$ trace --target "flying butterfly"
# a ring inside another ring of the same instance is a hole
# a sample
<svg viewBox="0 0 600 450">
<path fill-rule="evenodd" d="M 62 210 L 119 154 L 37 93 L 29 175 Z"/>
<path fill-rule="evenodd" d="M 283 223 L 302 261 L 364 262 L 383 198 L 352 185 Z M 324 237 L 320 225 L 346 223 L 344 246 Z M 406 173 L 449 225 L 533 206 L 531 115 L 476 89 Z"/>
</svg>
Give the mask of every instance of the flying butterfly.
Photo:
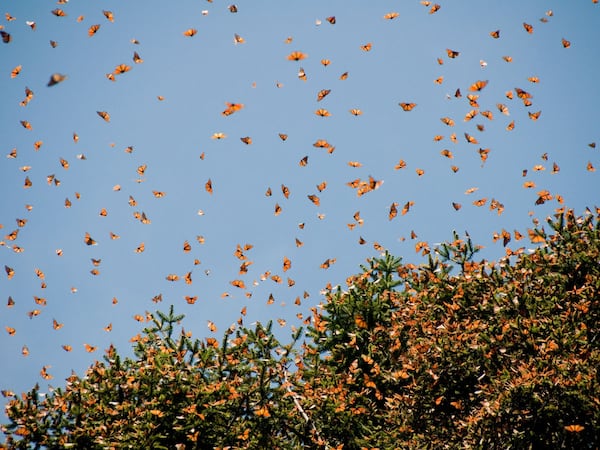
<svg viewBox="0 0 600 450">
<path fill-rule="evenodd" d="M 366 51 L 364 52 L 369 52 L 372 48 L 372 43 L 368 43 L 360 46 L 361 50 Z"/>
<path fill-rule="evenodd" d="M 93 24 L 95 25 L 91 25 L 88 30 L 88 36 L 91 37 L 95 35 L 100 28 L 100 24 Z"/>
<path fill-rule="evenodd" d="M 523 22 L 523 26 L 527 33 L 532 34 L 533 32 L 533 26 L 530 24 Z"/>
<path fill-rule="evenodd" d="M 103 119 L 107 122 L 110 122 L 110 116 L 108 112 L 104 111 L 97 111 L 97 114 Z"/>
<path fill-rule="evenodd" d="M 478 91 L 480 91 L 487 86 L 488 82 L 487 80 L 478 80 L 469 87 L 469 90 L 473 92 Z"/>
<path fill-rule="evenodd" d="M 189 28 L 183 32 L 183 35 L 187 37 L 191 37 L 197 34 L 197 30 L 193 28 Z"/>
<path fill-rule="evenodd" d="M 53 86 L 65 80 L 66 80 L 67 76 L 59 73 L 56 73 L 52 74 L 48 83 L 47 82 L 47 86 Z"/>
<path fill-rule="evenodd" d="M 405 111 L 412 111 L 416 105 L 416 103 L 399 103 L 399 106 Z"/>
<path fill-rule="evenodd" d="M 287 59 L 291 61 L 297 61 L 305 59 L 308 55 L 302 52 L 298 51 L 294 51 L 287 56 Z"/>
<path fill-rule="evenodd" d="M 103 10 L 103 14 L 106 18 L 108 20 L 111 22 L 114 22 L 114 16 L 112 12 L 113 11 Z"/>
</svg>

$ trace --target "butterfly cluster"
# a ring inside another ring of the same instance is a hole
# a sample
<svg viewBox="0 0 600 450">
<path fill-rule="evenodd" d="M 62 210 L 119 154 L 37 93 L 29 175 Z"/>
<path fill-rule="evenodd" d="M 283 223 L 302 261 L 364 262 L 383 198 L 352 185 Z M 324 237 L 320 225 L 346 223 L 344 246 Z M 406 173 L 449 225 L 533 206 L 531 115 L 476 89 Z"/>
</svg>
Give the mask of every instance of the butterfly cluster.
<svg viewBox="0 0 600 450">
<path fill-rule="evenodd" d="M 5 93 L 2 119 L 2 181 L 7 201 L 0 214 L 0 252 L 5 273 L 0 285 L 4 300 L 2 348 L 11 361 L 19 354 L 37 362 L 36 372 L 47 381 L 60 362 L 65 373 L 78 362 L 67 357 L 95 352 L 112 342 L 132 340 L 131 321 L 145 323 L 160 302 L 175 303 L 207 325 L 199 333 L 218 333 L 232 324 L 275 317 L 281 327 L 311 325 L 312 316 L 304 308 L 318 304 L 319 288 L 337 285 L 366 257 L 387 248 L 415 259 L 433 254 L 436 241 L 446 239 L 454 227 L 477 228 L 484 245 L 502 244 L 495 255 L 526 252 L 527 222 L 570 204 L 595 200 L 588 187 L 597 185 L 595 131 L 577 107 L 564 107 L 565 91 L 592 82 L 571 70 L 554 73 L 556 66 L 592 61 L 593 49 L 584 45 L 582 32 L 596 37 L 595 30 L 573 30 L 561 15 L 578 18 L 599 13 L 594 3 L 538 11 L 531 6 L 523 16 L 481 14 L 492 27 L 475 24 L 469 36 L 451 18 L 463 12 L 463 6 L 420 1 L 383 10 L 371 4 L 360 14 L 340 2 L 335 15 L 311 5 L 272 10 L 248 2 L 237 5 L 172 6 L 168 16 L 138 3 L 129 5 L 71 4 L 63 0 L 54 9 L 15 7 L 0 24 L 0 86 Z M 146 25 L 169 20 L 159 32 Z M 274 23 L 264 24 L 261 17 L 268 13 Z M 580 96 L 572 94 L 566 100 L 578 103 Z M 438 28 L 449 34 L 427 33 Z"/>
</svg>

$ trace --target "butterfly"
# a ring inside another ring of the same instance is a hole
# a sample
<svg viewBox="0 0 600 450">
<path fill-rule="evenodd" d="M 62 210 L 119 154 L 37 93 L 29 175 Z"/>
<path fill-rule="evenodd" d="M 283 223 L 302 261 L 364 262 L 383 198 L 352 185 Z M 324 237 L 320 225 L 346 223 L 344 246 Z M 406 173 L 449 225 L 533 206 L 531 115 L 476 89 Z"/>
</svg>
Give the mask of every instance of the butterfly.
<svg viewBox="0 0 600 450">
<path fill-rule="evenodd" d="M 444 78 L 445 77 L 441 76 L 434 80 L 435 85 L 436 84 L 440 84 L 440 86 L 443 82 Z"/>
<path fill-rule="evenodd" d="M 402 169 L 406 167 L 406 163 L 405 161 L 401 159 L 395 166 L 394 169 L 397 170 L 398 170 Z"/>
<path fill-rule="evenodd" d="M 135 250 L 136 253 L 141 253 L 145 251 L 145 244 L 142 242 Z"/>
<path fill-rule="evenodd" d="M 537 77 L 528 77 L 528 81 L 532 82 L 533 83 L 537 83 L 539 82 L 539 78 Z"/>
<path fill-rule="evenodd" d="M 571 46 L 571 42 L 569 41 L 564 38 L 562 38 L 562 44 L 564 48 L 569 48 Z"/>
<path fill-rule="evenodd" d="M 449 58 L 453 59 L 459 56 L 460 53 L 457 51 L 452 50 L 450 49 L 446 49 L 447 54 Z"/>
<path fill-rule="evenodd" d="M 487 80 L 478 80 L 469 87 L 469 90 L 473 92 L 476 91 L 480 91 L 487 86 L 488 82 Z"/>
<path fill-rule="evenodd" d="M 58 42 L 51 40 L 49 41 L 52 48 L 56 48 L 58 46 Z"/>
<path fill-rule="evenodd" d="M 328 110 L 324 109 L 319 109 L 315 111 L 315 114 L 322 117 L 330 117 L 331 115 Z"/>
<path fill-rule="evenodd" d="M 228 7 L 228 8 L 231 13 L 237 13 L 238 11 L 237 5 L 233 4 Z"/>
<path fill-rule="evenodd" d="M 454 120 L 448 117 L 444 117 L 440 119 L 443 123 L 449 126 L 454 126 L 455 124 Z"/>
<path fill-rule="evenodd" d="M 447 149 L 443 149 L 440 153 L 441 155 L 446 157 L 450 159 L 454 158 L 453 157 L 453 155 L 451 151 Z"/>
<path fill-rule="evenodd" d="M 350 109 L 349 112 L 355 116 L 357 116 L 362 115 L 362 111 L 359 109 Z"/>
<path fill-rule="evenodd" d="M 523 26 L 526 31 L 530 34 L 534 33 L 533 32 L 533 26 L 527 23 L 523 22 Z"/>
<path fill-rule="evenodd" d="M 248 136 L 240 138 L 240 139 L 244 144 L 248 145 L 252 144 L 252 140 L 251 137 Z"/>
<path fill-rule="evenodd" d="M 223 133 L 217 132 L 219 133 L 215 133 L 210 137 L 213 139 L 219 139 L 217 140 L 223 139 L 227 136 Z"/>
<path fill-rule="evenodd" d="M 317 206 L 320 206 L 320 201 L 319 197 L 313 194 L 309 194 L 311 195 L 307 195 L 308 199 L 314 204 Z"/>
<path fill-rule="evenodd" d="M 235 33 L 234 34 L 234 43 L 237 44 L 241 44 L 245 43 L 245 39 L 239 35 Z"/>
<path fill-rule="evenodd" d="M 86 351 L 90 353 L 95 352 L 97 350 L 97 346 L 92 346 L 86 343 L 84 345 Z"/>
<path fill-rule="evenodd" d="M 468 142 L 472 144 L 477 144 L 479 143 L 477 139 L 476 138 L 472 136 L 467 133 L 464 133 L 465 137 L 467 141 Z"/>
<path fill-rule="evenodd" d="M 139 64 L 143 63 L 143 60 L 137 52 L 134 52 L 133 56 L 132 58 L 135 64 Z"/>
<path fill-rule="evenodd" d="M 0 35 L 1 37 L 3 42 L 7 44 L 11 42 L 12 38 L 11 34 L 3 30 L 0 31 Z"/>
<path fill-rule="evenodd" d="M 308 163 L 308 156 L 303 157 L 299 162 L 299 165 L 302 167 L 306 166 Z"/>
<path fill-rule="evenodd" d="M 506 115 L 510 115 L 508 107 L 506 105 L 499 103 L 496 105 L 498 109 L 501 113 Z"/>
<path fill-rule="evenodd" d="M 84 240 L 85 244 L 89 246 L 93 245 L 97 245 L 97 242 L 92 238 L 88 232 L 86 232 L 85 235 Z"/>
<path fill-rule="evenodd" d="M 320 61 L 323 66 L 327 66 L 332 62 L 328 59 L 323 59 Z"/>
<path fill-rule="evenodd" d="M 51 13 L 56 16 L 59 17 L 65 17 L 67 14 L 61 9 L 57 8 L 53 10 L 52 9 Z"/>
<path fill-rule="evenodd" d="M 434 4 L 429 11 L 429 14 L 433 14 L 437 12 L 441 7 L 441 5 L 439 4 Z"/>
<path fill-rule="evenodd" d="M 211 179 L 209 178 L 207 182 L 205 184 L 205 190 L 210 194 L 214 193 L 213 192 L 213 188 Z"/>
<path fill-rule="evenodd" d="M 21 72 L 22 66 L 23 65 L 18 65 L 12 70 L 11 74 L 11 78 L 16 78 L 19 74 Z"/>
<path fill-rule="evenodd" d="M 577 424 L 572 424 L 564 427 L 565 430 L 571 432 L 580 432 L 584 430 L 585 428 L 584 426 Z"/>
<path fill-rule="evenodd" d="M 366 52 L 370 51 L 372 48 L 372 43 L 368 43 L 364 45 L 363 45 L 359 48 L 362 48 L 360 49 Z"/>
<path fill-rule="evenodd" d="M 387 20 L 392 20 L 398 17 L 399 15 L 399 13 L 395 12 L 391 12 L 384 15 L 383 18 Z"/>
<path fill-rule="evenodd" d="M 308 55 L 302 52 L 298 51 L 294 51 L 287 56 L 287 59 L 291 61 L 297 61 L 305 59 Z"/>
<path fill-rule="evenodd" d="M 190 28 L 183 32 L 183 34 L 184 36 L 191 37 L 197 34 L 197 30 L 193 28 Z"/>
<path fill-rule="evenodd" d="M 457 211 L 461 209 L 462 207 L 463 206 L 459 203 L 453 202 L 452 203 L 453 208 Z"/>
<path fill-rule="evenodd" d="M 397 202 L 393 202 L 390 206 L 388 216 L 389 220 L 391 220 L 396 217 L 398 212 L 397 209 L 398 204 Z"/>
<path fill-rule="evenodd" d="M 241 289 L 245 289 L 246 287 L 246 286 L 243 280 L 235 279 L 237 280 L 233 280 L 229 283 L 233 286 Z"/>
<path fill-rule="evenodd" d="M 469 121 L 475 117 L 478 113 L 478 111 L 476 110 L 471 110 L 471 111 L 467 113 L 464 119 L 464 121 Z"/>
<path fill-rule="evenodd" d="M 486 204 L 487 200 L 487 198 L 483 198 L 473 201 L 473 205 L 480 207 Z"/>
<path fill-rule="evenodd" d="M 104 111 L 97 111 L 97 114 L 103 119 L 107 122 L 110 122 L 110 116 L 108 112 Z"/>
<path fill-rule="evenodd" d="M 541 115 L 541 111 L 536 111 L 538 112 L 528 112 L 528 115 L 530 119 L 536 121 L 539 117 Z"/>
<path fill-rule="evenodd" d="M 408 201 L 403 207 L 401 213 L 403 215 L 405 215 L 408 211 L 409 213 L 410 207 L 414 205 L 414 202 L 412 201 Z"/>
<path fill-rule="evenodd" d="M 330 89 L 324 89 L 320 91 L 319 91 L 317 95 L 317 101 L 320 101 L 324 99 L 331 91 Z"/>
<path fill-rule="evenodd" d="M 405 111 L 411 111 L 416 105 L 416 103 L 399 103 L 399 106 Z"/>
<path fill-rule="evenodd" d="M 509 63 L 513 61 L 511 60 L 513 60 L 511 56 L 503 56 L 502 58 L 507 62 Z"/>
<path fill-rule="evenodd" d="M 100 24 L 94 24 L 96 25 L 91 25 L 89 29 L 88 30 L 88 35 L 91 37 L 97 33 L 97 32 L 100 28 Z"/>
<path fill-rule="evenodd" d="M 199 296 L 185 296 L 185 299 L 188 304 L 193 304 L 197 301 L 198 297 Z"/>
<path fill-rule="evenodd" d="M 125 64 L 121 64 L 117 66 L 113 72 L 113 74 L 115 74 L 116 75 L 125 73 L 131 70 L 131 67 Z"/>
<path fill-rule="evenodd" d="M 110 22 L 114 22 L 114 16 L 112 12 L 107 10 L 102 10 L 103 14 Z"/>
<path fill-rule="evenodd" d="M 350 73 L 346 72 L 345 72 L 340 75 L 340 80 L 346 80 L 348 78 L 348 74 Z"/>
<path fill-rule="evenodd" d="M 500 37 L 500 30 L 496 30 L 489 33 L 492 38 L 497 39 Z"/>
<path fill-rule="evenodd" d="M 514 120 L 512 121 L 507 125 L 506 129 L 507 131 L 511 131 L 514 130 L 515 124 Z"/>
</svg>

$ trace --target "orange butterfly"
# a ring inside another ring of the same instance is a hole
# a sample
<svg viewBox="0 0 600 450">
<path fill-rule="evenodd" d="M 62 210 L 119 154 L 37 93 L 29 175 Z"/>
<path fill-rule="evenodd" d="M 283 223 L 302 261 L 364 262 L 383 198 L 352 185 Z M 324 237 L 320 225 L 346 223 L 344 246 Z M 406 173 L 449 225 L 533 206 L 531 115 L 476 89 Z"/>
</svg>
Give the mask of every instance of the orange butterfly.
<svg viewBox="0 0 600 450">
<path fill-rule="evenodd" d="M 349 72 L 345 72 L 341 74 L 340 79 L 341 80 L 346 80 L 348 77 Z"/>
<path fill-rule="evenodd" d="M 434 83 L 438 84 L 442 84 L 444 79 L 444 78 L 445 77 L 442 76 L 438 77 L 438 78 L 434 80 Z"/>
<path fill-rule="evenodd" d="M 320 116 L 323 117 L 330 117 L 331 115 L 328 110 L 324 109 L 319 109 L 315 111 L 315 114 Z"/>
<path fill-rule="evenodd" d="M 459 210 L 461 209 L 462 205 L 460 203 L 452 202 L 452 205 L 454 209 L 458 211 Z"/>
<path fill-rule="evenodd" d="M 395 12 L 391 12 L 384 15 L 383 18 L 387 20 L 391 20 L 397 18 L 399 15 L 399 13 Z"/>
<path fill-rule="evenodd" d="M 97 32 L 100 28 L 100 24 L 96 24 L 91 26 L 90 27 L 88 30 L 88 34 L 90 37 L 97 33 Z"/>
<path fill-rule="evenodd" d="M 372 48 L 372 43 L 368 43 L 364 45 L 363 45 L 359 48 L 362 48 L 360 49 L 366 52 L 370 51 Z"/>
<path fill-rule="evenodd" d="M 187 37 L 191 37 L 197 34 L 197 30 L 193 28 L 190 28 L 183 32 L 183 35 Z"/>
<path fill-rule="evenodd" d="M 498 39 L 500 36 L 500 30 L 496 30 L 491 32 L 490 31 L 490 36 L 493 38 Z"/>
<path fill-rule="evenodd" d="M 401 159 L 395 166 L 394 169 L 397 170 L 398 170 L 402 169 L 406 167 L 406 163 L 405 161 Z"/>
<path fill-rule="evenodd" d="M 459 56 L 460 53 L 457 51 L 452 50 L 450 49 L 446 49 L 448 57 L 453 59 Z"/>
<path fill-rule="evenodd" d="M 140 253 L 144 252 L 145 248 L 145 244 L 142 242 L 135 250 L 136 253 Z"/>
<path fill-rule="evenodd" d="M 397 216 L 397 208 L 398 204 L 397 202 L 393 202 L 390 206 L 389 212 L 388 215 L 389 220 L 391 220 Z"/>
<path fill-rule="evenodd" d="M 514 130 L 515 124 L 514 120 L 512 121 L 507 125 L 506 129 L 507 131 L 511 131 Z"/>
<path fill-rule="evenodd" d="M 113 72 L 114 75 L 122 74 L 131 70 L 131 67 L 125 64 L 121 64 L 117 66 Z"/>
<path fill-rule="evenodd" d="M 562 38 L 562 44 L 564 48 L 569 48 L 571 46 L 571 42 L 569 41 L 564 38 Z"/>
<path fill-rule="evenodd" d="M 332 62 L 328 59 L 323 59 L 322 58 L 321 63 L 323 66 L 327 66 Z"/>
<path fill-rule="evenodd" d="M 287 56 L 287 59 L 291 61 L 297 61 L 305 59 L 308 55 L 302 52 L 298 51 L 294 51 Z"/>
<path fill-rule="evenodd" d="M 477 144 L 479 143 L 477 139 L 476 138 L 472 136 L 467 133 L 464 133 L 465 137 L 467 141 L 468 142 L 472 144 Z"/>
<path fill-rule="evenodd" d="M 309 195 L 307 195 L 307 196 L 311 202 L 315 204 L 316 206 L 320 206 L 320 201 L 319 197 L 313 194 Z"/>
<path fill-rule="evenodd" d="M 446 157 L 450 159 L 454 158 L 453 157 L 453 155 L 451 151 L 447 149 L 443 149 L 440 153 L 441 155 Z"/>
<path fill-rule="evenodd" d="M 110 22 L 114 22 L 114 16 L 112 12 L 107 10 L 102 10 L 103 14 Z"/>
<path fill-rule="evenodd" d="M 475 117 L 478 113 L 478 111 L 476 110 L 472 110 L 468 113 L 467 113 L 464 119 L 464 121 L 469 121 Z"/>
<path fill-rule="evenodd" d="M 585 428 L 584 426 L 577 424 L 572 424 L 564 427 L 566 431 L 573 432 L 580 432 L 584 430 Z"/>
<path fill-rule="evenodd" d="M 399 103 L 399 106 L 405 111 L 411 111 L 416 105 L 416 103 Z"/>
<path fill-rule="evenodd" d="M 362 111 L 359 109 L 350 109 L 349 112 L 355 116 L 357 116 L 362 115 Z"/>
<path fill-rule="evenodd" d="M 429 11 L 429 14 L 433 14 L 437 12 L 441 7 L 441 5 L 439 4 L 434 4 Z"/>
<path fill-rule="evenodd" d="M 534 33 L 533 32 L 533 26 L 529 24 L 524 22 L 523 25 L 524 29 L 530 34 Z"/>
<path fill-rule="evenodd" d="M 536 111 L 538 112 L 528 112 L 529 118 L 532 120 L 536 121 L 539 117 L 541 115 L 541 111 Z"/>
<path fill-rule="evenodd" d="M 443 123 L 449 126 L 454 126 L 455 124 L 454 120 L 448 117 L 444 117 L 440 119 Z"/>
<path fill-rule="evenodd" d="M 108 112 L 104 111 L 97 111 L 97 114 L 103 119 L 107 122 L 110 122 L 110 116 Z"/>
<path fill-rule="evenodd" d="M 52 14 L 58 17 L 65 17 L 67 14 L 61 9 L 57 8 L 53 10 L 52 9 Z"/>
<path fill-rule="evenodd" d="M 11 78 L 14 78 L 18 76 L 21 71 L 22 67 L 22 65 L 18 65 L 12 70 L 11 74 Z"/>
<path fill-rule="evenodd" d="M 488 82 L 487 80 L 478 80 L 478 81 L 472 84 L 469 88 L 469 90 L 473 92 L 476 91 L 480 91 L 487 86 Z"/>
<path fill-rule="evenodd" d="M 185 296 L 185 299 L 188 304 L 193 304 L 197 301 L 198 297 L 199 296 L 192 296 L 194 297 L 189 296 Z"/>
<path fill-rule="evenodd" d="M 308 156 L 303 157 L 299 162 L 299 165 L 303 167 L 307 165 L 308 163 Z"/>
<path fill-rule="evenodd" d="M 317 95 L 317 101 L 320 101 L 324 99 L 331 91 L 330 89 L 324 89 L 320 91 L 319 91 Z"/>
</svg>

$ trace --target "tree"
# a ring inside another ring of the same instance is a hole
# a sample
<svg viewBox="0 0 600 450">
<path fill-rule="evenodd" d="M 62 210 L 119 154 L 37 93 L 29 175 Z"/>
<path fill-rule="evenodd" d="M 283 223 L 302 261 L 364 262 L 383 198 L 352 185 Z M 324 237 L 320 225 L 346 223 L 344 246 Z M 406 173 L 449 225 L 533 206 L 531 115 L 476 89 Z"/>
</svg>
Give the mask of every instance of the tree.
<svg viewBox="0 0 600 450">
<path fill-rule="evenodd" d="M 600 322 L 600 221 L 590 212 L 579 218 L 571 211 L 560 211 L 548 223 L 550 231 L 539 228 L 528 230 L 529 238 L 539 246 L 533 251 L 511 250 L 498 262 L 476 260 L 478 248 L 468 236 L 455 238 L 429 253 L 427 263 L 417 267 L 389 254 L 367 261 L 360 274 L 348 278 L 346 289 L 330 289 L 321 308 L 313 308 L 306 332 L 295 330 L 288 345 L 281 345 L 273 336 L 270 323 L 249 329 L 241 325 L 227 330 L 221 343 L 211 338 L 199 341 L 177 327 L 184 316 L 159 312 L 135 345 L 135 358 L 121 360 L 115 348 L 109 348 L 103 362 L 96 362 L 83 377 L 71 376 L 65 385 L 41 399 L 38 387 L 10 401 L 7 410 L 10 421 L 3 429 L 8 448 L 165 448 L 196 449 L 277 448 L 281 449 L 460 448 L 490 449 L 519 448 L 598 448 L 600 432 L 599 342 Z"/>
</svg>

